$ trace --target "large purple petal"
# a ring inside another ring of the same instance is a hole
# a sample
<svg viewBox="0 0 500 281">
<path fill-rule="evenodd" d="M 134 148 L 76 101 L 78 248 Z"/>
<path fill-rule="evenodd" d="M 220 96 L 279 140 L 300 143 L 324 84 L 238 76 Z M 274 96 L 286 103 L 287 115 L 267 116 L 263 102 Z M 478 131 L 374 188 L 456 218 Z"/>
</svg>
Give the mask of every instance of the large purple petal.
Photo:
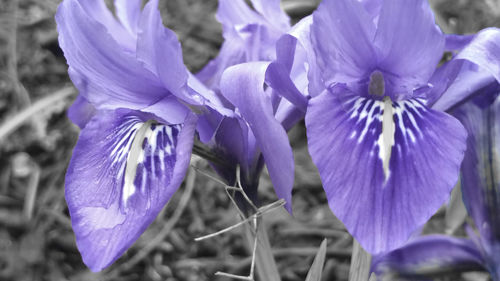
<svg viewBox="0 0 500 281">
<path fill-rule="evenodd" d="M 313 22 L 311 26 L 311 38 L 316 55 L 317 64 L 321 72 L 323 78 L 328 85 L 338 82 L 345 83 L 358 80 L 368 75 L 370 71 L 376 63 L 374 50 L 372 42 L 375 35 L 375 25 L 361 3 L 356 1 L 348 0 L 324 0 L 313 14 Z"/>
<path fill-rule="evenodd" d="M 422 237 L 415 240 L 406 245 L 401 248 L 380 256 L 375 257 L 372 263 L 372 269 L 379 277 L 384 276 L 392 276 L 392 280 L 396 280 L 398 275 L 416 277 L 429 274 L 458 270 L 484 270 L 483 259 L 480 252 L 471 240 L 458 238 L 454 238 L 442 235 L 431 235 Z"/>
<path fill-rule="evenodd" d="M 82 95 L 90 102 L 99 107 L 106 108 L 126 107 L 137 109 L 148 105 L 160 99 L 166 92 L 164 88 L 153 73 L 145 68 L 135 57 L 133 53 L 123 48 L 109 35 L 112 31 L 91 16 L 85 7 L 88 3 L 86 1 L 66 0 L 60 4 L 56 17 L 58 27 L 60 44 L 63 50 L 71 71 L 78 76 L 80 81 L 76 84 Z"/>
<path fill-rule="evenodd" d="M 269 63 L 257 62 L 238 65 L 228 68 L 224 73 L 221 80 L 221 90 L 223 94 L 231 103 L 235 105 L 243 117 L 249 125 L 255 137 L 266 163 L 270 176 L 278 197 L 286 200 L 286 207 L 291 212 L 291 194 L 294 178 L 294 165 L 293 156 L 286 132 L 274 116 L 270 97 L 265 92 L 263 87 L 266 73 Z"/>
<path fill-rule="evenodd" d="M 497 62 L 500 61 L 500 30 L 496 28 L 487 28 L 478 33 L 470 43 L 457 54 L 456 59 L 465 59 L 478 65 L 487 71 L 489 71 L 500 83 L 500 64 Z"/>
<path fill-rule="evenodd" d="M 381 10 L 376 34 L 374 43 L 377 48 L 378 66 L 382 72 L 391 74 L 386 76 L 386 91 L 411 93 L 418 86 L 425 85 L 433 73 L 442 56 L 444 50 L 445 38 L 435 23 L 434 16 L 427 0 L 412 0 L 408 1 L 392 0 L 384 0 Z"/>
<path fill-rule="evenodd" d="M 330 206 L 334 213 L 367 251 L 374 254 L 388 251 L 403 245 L 414 231 L 428 220 L 447 199 L 458 178 L 459 167 L 465 148 L 466 132 L 459 122 L 446 114 L 432 110 L 426 107 L 422 99 L 414 99 L 390 102 L 390 99 L 378 100 L 355 96 L 344 87 L 338 86 L 310 101 L 306 115 L 306 124 L 310 154 L 319 171 Z"/>
<path fill-rule="evenodd" d="M 100 111 L 81 132 L 80 138 L 75 148 L 66 176 L 66 197 L 78 248 L 84 261 L 91 270 L 99 271 L 111 264 L 128 249 L 154 219 L 182 182 L 189 163 L 196 120 L 193 115 L 188 116 L 184 125 L 163 125 L 154 121 L 154 116 L 130 110 L 119 109 L 112 111 Z"/>
</svg>

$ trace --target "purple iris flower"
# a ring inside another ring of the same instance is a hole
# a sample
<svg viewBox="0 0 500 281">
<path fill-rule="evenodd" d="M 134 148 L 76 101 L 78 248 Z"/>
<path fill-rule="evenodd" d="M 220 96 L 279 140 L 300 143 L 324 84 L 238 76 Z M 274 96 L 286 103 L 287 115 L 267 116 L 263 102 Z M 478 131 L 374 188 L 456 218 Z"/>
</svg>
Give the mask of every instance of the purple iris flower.
<svg viewBox="0 0 500 281">
<path fill-rule="evenodd" d="M 288 56 L 279 56 L 283 52 L 288 52 L 283 48 L 276 50 L 276 45 L 281 36 L 291 29 L 288 16 L 281 10 L 279 0 L 266 1 L 252 0 L 253 10 L 242 0 L 220 0 L 217 16 L 223 27 L 224 42 L 217 58 L 210 62 L 197 76 L 205 85 L 227 99 L 226 108 L 235 112 L 234 116 L 225 116 L 218 119 L 216 113 L 206 117 L 217 129 L 212 138 L 207 141 L 221 158 L 225 158 L 230 165 L 223 167 L 215 165 L 216 169 L 230 184 L 234 182 L 235 166 L 240 165 L 242 184 L 255 199 L 259 176 L 265 162 L 278 197 L 286 200 L 286 208 L 291 212 L 291 194 L 294 178 L 294 167 L 293 156 L 286 132 L 291 127 L 304 116 L 307 100 L 296 87 L 307 88 L 306 80 L 297 77 L 292 83 L 289 73 L 300 73 L 299 67 L 294 67 Z M 301 109 L 281 97 L 284 91 L 294 94 Z M 302 69 L 303 77 L 307 73 Z"/>
<path fill-rule="evenodd" d="M 182 61 L 181 47 L 174 33 L 163 26 L 158 8 L 158 0 L 149 1 L 141 11 L 142 0 L 115 0 L 116 19 L 101 0 L 80 1 L 76 0 L 65 0 L 59 7 L 56 17 L 60 43 L 68 63 L 70 75 L 80 94 L 69 112 L 70 118 L 82 128 L 80 136 L 67 171 L 65 193 L 78 248 L 86 265 L 93 271 L 99 271 L 111 264 L 128 249 L 154 219 L 181 184 L 189 164 L 197 120 L 191 109 L 201 113 L 216 110 L 225 111 L 214 93 L 203 88 L 188 71 Z M 198 123 L 199 131 L 205 131 Z"/>
<path fill-rule="evenodd" d="M 474 223 L 467 229 L 470 239 L 439 235 L 426 236 L 416 239 L 402 248 L 375 258 L 372 268 L 379 275 L 395 274 L 411 276 L 419 276 L 436 271 L 446 270 L 450 271 L 459 270 L 488 270 L 495 281 L 500 280 L 500 183 L 499 179 L 500 171 L 499 163 L 500 127 L 500 100 L 497 96 L 500 92 L 500 86 L 497 82 L 493 82 L 476 91 L 474 97 L 463 104 L 449 111 L 460 120 L 468 131 L 467 148 L 461 168 L 461 185 L 464 203 Z"/>
<path fill-rule="evenodd" d="M 472 90 L 491 78 L 485 78 L 476 70 L 480 68 L 497 77 L 499 70 L 497 47 L 494 38 L 498 36 L 495 30 L 483 32 L 474 37 L 445 36 L 436 25 L 428 2 L 424 0 L 385 0 L 381 1 L 325 0 L 314 13 L 310 29 L 311 43 L 303 36 L 299 38 L 310 57 L 309 78 L 309 92 L 311 96 L 305 117 L 310 153 L 318 168 L 331 209 L 366 250 L 373 254 L 389 251 L 403 245 L 413 233 L 427 221 L 447 199 L 458 178 L 459 170 L 466 146 L 466 131 L 457 119 L 441 111 L 472 94 Z M 438 68 L 439 63 L 445 50 L 451 50 L 456 54 L 453 60 Z M 458 84 L 463 83 L 459 78 L 467 78 L 468 90 L 451 91 Z M 432 108 L 438 100 L 437 110 Z"/>
</svg>

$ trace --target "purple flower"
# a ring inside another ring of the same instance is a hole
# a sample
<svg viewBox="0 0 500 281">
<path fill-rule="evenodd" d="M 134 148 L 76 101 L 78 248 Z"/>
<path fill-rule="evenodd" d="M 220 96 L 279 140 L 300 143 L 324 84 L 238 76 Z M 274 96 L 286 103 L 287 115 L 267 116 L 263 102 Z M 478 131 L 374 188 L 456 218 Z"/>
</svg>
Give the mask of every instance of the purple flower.
<svg viewBox="0 0 500 281">
<path fill-rule="evenodd" d="M 461 167 L 461 186 L 463 194 L 463 199 L 469 214 L 473 220 L 476 231 L 469 227 L 468 232 L 471 239 L 457 238 L 441 235 L 426 236 L 416 239 L 402 248 L 376 258 L 372 266 L 373 270 L 379 275 L 393 274 L 412 275 L 420 275 L 438 270 L 488 270 L 494 280 L 500 280 L 500 182 L 498 178 L 500 174 L 499 160 L 500 130 L 500 100 L 497 96 L 500 92 L 500 85 L 495 81 L 474 92 L 474 98 L 464 104 L 452 109 L 451 113 L 460 120 L 468 132 L 467 148 Z"/>
<path fill-rule="evenodd" d="M 299 67 L 293 68 L 292 63 L 287 61 L 289 57 L 280 55 L 285 49 L 276 50 L 276 45 L 281 36 L 290 30 L 289 17 L 279 8 L 280 0 L 265 1 L 252 0 L 254 11 L 242 0 L 221 0 L 219 4 L 217 18 L 222 22 L 225 41 L 217 58 L 210 62 L 197 76 L 206 85 L 227 99 L 227 108 L 235 111 L 235 116 L 215 118 L 214 114 L 202 117 L 210 120 L 218 130 L 209 141 L 215 152 L 231 164 L 226 167 L 215 166 L 217 170 L 230 184 L 234 182 L 235 166 L 240 165 L 243 184 L 247 191 L 255 197 L 259 175 L 265 162 L 278 197 L 286 200 L 286 208 L 291 212 L 291 193 L 294 177 L 294 167 L 293 156 L 286 132 L 292 126 L 303 117 L 307 100 L 295 86 L 306 88 L 307 84 L 297 79 L 291 80 L 288 73 L 300 73 Z M 295 97 L 294 102 L 299 103 L 301 107 L 297 107 L 280 96 L 288 94 Z M 263 88 L 264 83 L 271 87 Z M 305 68 L 301 71 L 305 76 Z"/>
<path fill-rule="evenodd" d="M 331 209 L 351 233 L 368 252 L 375 254 L 391 250 L 403 245 L 414 231 L 424 224 L 446 200 L 457 180 L 466 145 L 466 131 L 458 120 L 447 114 L 431 108 L 439 101 L 439 109 L 444 110 L 466 98 L 484 82 L 476 64 L 494 74 L 499 75 L 498 59 L 498 48 L 492 40 L 497 34 L 496 30 L 473 37 L 446 37 L 435 24 L 434 17 L 427 1 L 421 0 L 402 1 L 396 0 L 373 1 L 325 0 L 315 12 L 310 26 L 311 42 L 303 44 L 316 61 L 311 65 L 309 94 L 313 97 L 309 102 L 305 119 L 310 153 L 319 170 Z M 437 68 L 446 47 L 458 52 L 453 61 Z M 467 81 L 469 90 L 453 88 L 461 83 L 460 78 Z M 323 86 L 318 86 L 317 80 L 321 81 Z"/>
<path fill-rule="evenodd" d="M 174 33 L 163 26 L 157 6 L 159 0 L 151 0 L 141 12 L 141 0 L 115 0 L 116 19 L 101 0 L 80 1 L 76 0 L 65 0 L 59 7 L 56 17 L 60 43 L 68 63 L 70 75 L 80 94 L 68 114 L 82 129 L 66 175 L 66 198 L 78 247 L 84 261 L 91 270 L 99 271 L 111 264 L 128 249 L 154 219 L 182 182 L 189 163 L 197 119 L 189 107 L 201 112 L 212 110 L 224 111 L 222 104 L 214 93 L 203 88 L 187 70 L 183 63 L 180 44 Z M 199 130 L 204 130 L 203 125 L 198 124 Z"/>
</svg>

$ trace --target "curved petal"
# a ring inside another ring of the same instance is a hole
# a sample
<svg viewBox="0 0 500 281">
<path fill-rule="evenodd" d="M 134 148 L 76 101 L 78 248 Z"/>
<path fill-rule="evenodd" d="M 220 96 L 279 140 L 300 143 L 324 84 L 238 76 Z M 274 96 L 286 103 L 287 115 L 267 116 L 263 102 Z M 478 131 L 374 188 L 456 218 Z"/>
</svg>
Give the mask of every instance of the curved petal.
<svg viewBox="0 0 500 281">
<path fill-rule="evenodd" d="M 461 106 L 457 109 L 453 111 L 453 115 L 457 117 L 465 127 L 469 134 L 467 141 L 467 148 L 461 169 L 462 173 L 462 185 L 463 197 L 466 207 L 481 235 L 481 239 L 491 245 L 495 241 L 500 241 L 500 198 L 500 181 L 498 177 L 500 173 L 499 145 L 500 137 L 500 102 L 498 99 L 494 102 L 490 102 L 485 106 L 478 105 L 474 102 L 469 102 Z M 487 92 L 482 94 L 497 97 L 499 90 Z"/>
<path fill-rule="evenodd" d="M 167 92 L 153 73 L 144 68 L 142 64 L 136 59 L 134 54 L 123 49 L 110 35 L 111 31 L 88 14 L 82 3 L 87 1 L 65 0 L 60 4 L 56 17 L 58 27 L 60 44 L 72 72 L 79 76 L 80 83 L 76 84 L 82 95 L 97 107 L 102 108 L 111 108 L 124 107 L 136 109 L 149 105 L 160 99 Z"/>
<path fill-rule="evenodd" d="M 498 84 L 493 76 L 489 72 L 474 64 L 468 61 L 462 60 L 451 60 L 436 70 L 430 81 L 433 87 L 427 95 L 428 101 L 432 108 L 441 111 L 445 111 L 457 105 L 462 103 L 470 97 L 476 94 L 481 89 L 493 84 L 499 85 Z"/>
<path fill-rule="evenodd" d="M 112 111 L 99 111 L 81 132 L 79 140 L 76 146 L 67 172 L 65 193 L 78 248 L 86 265 L 93 271 L 99 271 L 111 264 L 125 252 L 155 218 L 182 182 L 189 163 L 196 120 L 191 114 L 184 125 L 162 125 L 151 120 L 154 116 L 134 111 L 120 109 Z"/>
<path fill-rule="evenodd" d="M 336 82 L 345 83 L 358 80 L 366 76 L 368 71 L 373 68 L 376 61 L 372 41 L 375 35 L 375 26 L 367 12 L 359 1 L 343 0 L 324 0 L 313 14 L 313 22 L 311 26 L 311 38 L 316 56 L 316 60 L 322 76 L 328 86 Z"/>
<path fill-rule="evenodd" d="M 434 16 L 427 0 L 412 0 L 408 1 L 392 0 L 384 0 L 382 5 L 376 34 L 374 43 L 377 48 L 377 56 L 379 60 L 378 66 L 381 70 L 392 74 L 390 80 L 385 84 L 394 85 L 393 92 L 410 92 L 418 86 L 425 85 L 433 73 L 443 54 L 444 50 L 445 38 L 442 32 L 435 24 Z"/>
<path fill-rule="evenodd" d="M 285 66 L 276 62 L 270 64 L 266 73 L 266 81 L 273 90 L 281 96 L 285 98 L 292 103 L 298 108 L 305 113 L 308 101 L 306 97 L 299 91 L 291 79 L 289 71 L 287 71 Z"/>
<path fill-rule="evenodd" d="M 379 277 L 390 274 L 394 278 L 398 275 L 418 277 L 424 275 L 433 274 L 437 275 L 441 272 L 460 270 L 484 270 L 484 262 L 480 252 L 472 241 L 467 239 L 455 238 L 442 235 L 430 235 L 416 239 L 403 247 L 381 256 L 375 257 L 372 263 L 372 269 Z"/>
<path fill-rule="evenodd" d="M 95 107 L 88 102 L 82 95 L 78 95 L 71 107 L 68 110 L 68 117 L 71 121 L 82 129 L 86 126 L 86 125 L 92 118 L 95 115 L 96 111 Z"/>
<path fill-rule="evenodd" d="M 291 212 L 291 192 L 293 187 L 294 175 L 294 165 L 293 156 L 286 132 L 274 116 L 270 97 L 265 92 L 263 88 L 265 76 L 269 63 L 256 62 L 233 66 L 227 69 L 224 73 L 221 80 L 221 89 L 222 93 L 231 103 L 235 105 L 249 126 L 255 137 L 266 163 L 270 176 L 278 197 L 286 200 L 286 208 Z"/>
<path fill-rule="evenodd" d="M 476 64 L 488 71 L 500 82 L 500 64 L 497 63 L 500 61 L 500 29 L 494 28 L 487 28 L 478 33 L 471 42 L 458 53 L 455 59 L 464 59 Z"/>
<path fill-rule="evenodd" d="M 330 91 L 314 98 L 310 101 L 306 115 L 306 122 L 309 150 L 313 160 L 318 168 L 330 206 L 334 213 L 345 225 L 348 230 L 368 252 L 375 254 L 391 250 L 403 245 L 414 231 L 428 220 L 447 199 L 458 178 L 459 167 L 465 148 L 466 132 L 459 122 L 447 114 L 428 109 L 421 99 L 415 99 L 392 102 L 387 97 L 384 101 L 354 96 L 345 87 L 337 86 Z"/>
</svg>

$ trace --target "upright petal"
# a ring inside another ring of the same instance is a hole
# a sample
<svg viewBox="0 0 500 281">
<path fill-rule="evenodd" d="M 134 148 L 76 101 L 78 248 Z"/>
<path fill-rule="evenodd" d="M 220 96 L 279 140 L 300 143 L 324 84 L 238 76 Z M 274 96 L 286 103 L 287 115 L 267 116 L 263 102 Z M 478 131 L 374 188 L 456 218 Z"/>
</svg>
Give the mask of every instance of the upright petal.
<svg viewBox="0 0 500 281">
<path fill-rule="evenodd" d="M 163 125 L 155 122 L 152 115 L 123 109 L 109 111 L 99 111 L 81 132 L 79 140 L 75 148 L 66 176 L 66 198 L 78 247 L 84 261 L 91 270 L 99 271 L 111 264 L 128 249 L 154 219 L 182 182 L 189 163 L 196 119 L 189 115 L 184 125 Z"/>
<path fill-rule="evenodd" d="M 348 230 L 368 252 L 375 254 L 391 250 L 403 245 L 414 231 L 428 220 L 447 199 L 458 178 L 459 167 L 465 148 L 466 131 L 457 120 L 446 114 L 429 109 L 420 98 L 393 102 L 387 97 L 383 100 L 377 100 L 355 96 L 344 87 L 338 86 L 310 100 L 306 117 L 306 124 L 310 154 L 319 171 L 330 206 L 334 213 L 345 225 Z"/>
<path fill-rule="evenodd" d="M 416 277 L 421 277 L 430 274 L 436 274 L 448 271 L 465 270 L 484 270 L 483 259 L 480 252 L 471 240 L 459 238 L 454 238 L 442 235 L 432 235 L 419 238 L 406 245 L 401 248 L 380 256 L 375 257 L 372 263 L 372 270 L 379 276 L 391 276 L 395 279 L 397 276 Z"/>
<path fill-rule="evenodd" d="M 281 0 L 251 0 L 252 3 L 255 10 L 259 12 L 267 21 L 278 29 L 284 32 L 288 31 L 290 28 L 290 20 L 287 14 L 282 10 L 280 6 Z"/>
<path fill-rule="evenodd" d="M 79 81 L 76 85 L 84 97 L 90 102 L 99 107 L 106 108 L 124 107 L 137 109 L 151 104 L 165 95 L 166 91 L 152 72 L 148 70 L 136 59 L 134 54 L 124 49 L 110 36 L 111 30 L 93 18 L 83 6 L 85 1 L 65 0 L 60 4 L 56 17 L 59 34 L 59 41 L 71 70 L 77 76 Z"/>
<path fill-rule="evenodd" d="M 305 58 L 302 62 L 307 70 L 307 77 L 308 85 L 307 91 L 309 95 L 313 96 L 317 96 L 325 89 L 319 69 L 316 62 L 316 56 L 314 48 L 310 38 L 311 27 L 313 20 L 313 16 L 311 15 L 304 18 L 292 27 L 288 34 L 283 36 L 292 36 L 296 38 L 300 44 L 295 48 L 299 50 L 295 53 L 300 52 L 305 53 Z"/>
<path fill-rule="evenodd" d="M 180 43 L 175 33 L 169 29 L 164 27 L 158 7 L 158 0 L 152 0 L 146 4 L 139 20 L 137 56 L 139 60 L 143 61 L 152 72 L 157 74 L 164 87 L 172 93 L 182 99 L 189 101 L 192 99 L 188 94 L 186 86 L 188 77 L 188 71 L 183 62 L 182 51 Z"/>
<path fill-rule="evenodd" d="M 311 26 L 311 38 L 316 56 L 316 60 L 324 80 L 328 85 L 338 82 L 344 83 L 352 81 L 356 81 L 368 75 L 376 62 L 372 43 L 375 33 L 375 26 L 369 15 L 360 2 L 349 0 L 324 0 L 313 14 L 313 22 Z"/>
<path fill-rule="evenodd" d="M 142 4 L 142 0 L 115 0 L 114 5 L 116 10 L 116 14 L 118 18 L 122 24 L 129 32 L 132 36 L 137 37 L 137 29 L 141 13 Z"/>
<path fill-rule="evenodd" d="M 378 66 L 383 72 L 391 73 L 390 81 L 385 83 L 396 87 L 391 91 L 398 92 L 410 92 L 418 86 L 425 85 L 433 73 L 442 56 L 444 50 L 445 38 L 435 23 L 434 16 L 427 0 L 411 0 L 407 1 L 393 0 L 384 0 L 381 9 L 375 40 L 375 44 L 377 48 Z"/>
<path fill-rule="evenodd" d="M 279 198 L 285 199 L 287 209 L 291 212 L 291 194 L 294 178 L 294 165 L 293 156 L 286 132 L 274 116 L 270 98 L 265 92 L 263 87 L 266 73 L 269 63 L 257 62 L 241 64 L 228 68 L 224 73 L 221 80 L 221 90 L 223 94 L 231 103 L 235 105 L 248 124 L 256 139 L 258 148 L 260 148 L 270 174 L 271 179 Z"/>
<path fill-rule="evenodd" d="M 86 1 L 80 1 L 79 3 L 84 10 L 88 17 L 93 19 L 101 24 L 109 31 L 109 35 L 123 48 L 129 51 L 135 50 L 135 43 L 134 36 L 129 33 L 126 28 L 118 21 L 107 7 L 105 1 L 99 0 L 90 0 Z"/>
</svg>

